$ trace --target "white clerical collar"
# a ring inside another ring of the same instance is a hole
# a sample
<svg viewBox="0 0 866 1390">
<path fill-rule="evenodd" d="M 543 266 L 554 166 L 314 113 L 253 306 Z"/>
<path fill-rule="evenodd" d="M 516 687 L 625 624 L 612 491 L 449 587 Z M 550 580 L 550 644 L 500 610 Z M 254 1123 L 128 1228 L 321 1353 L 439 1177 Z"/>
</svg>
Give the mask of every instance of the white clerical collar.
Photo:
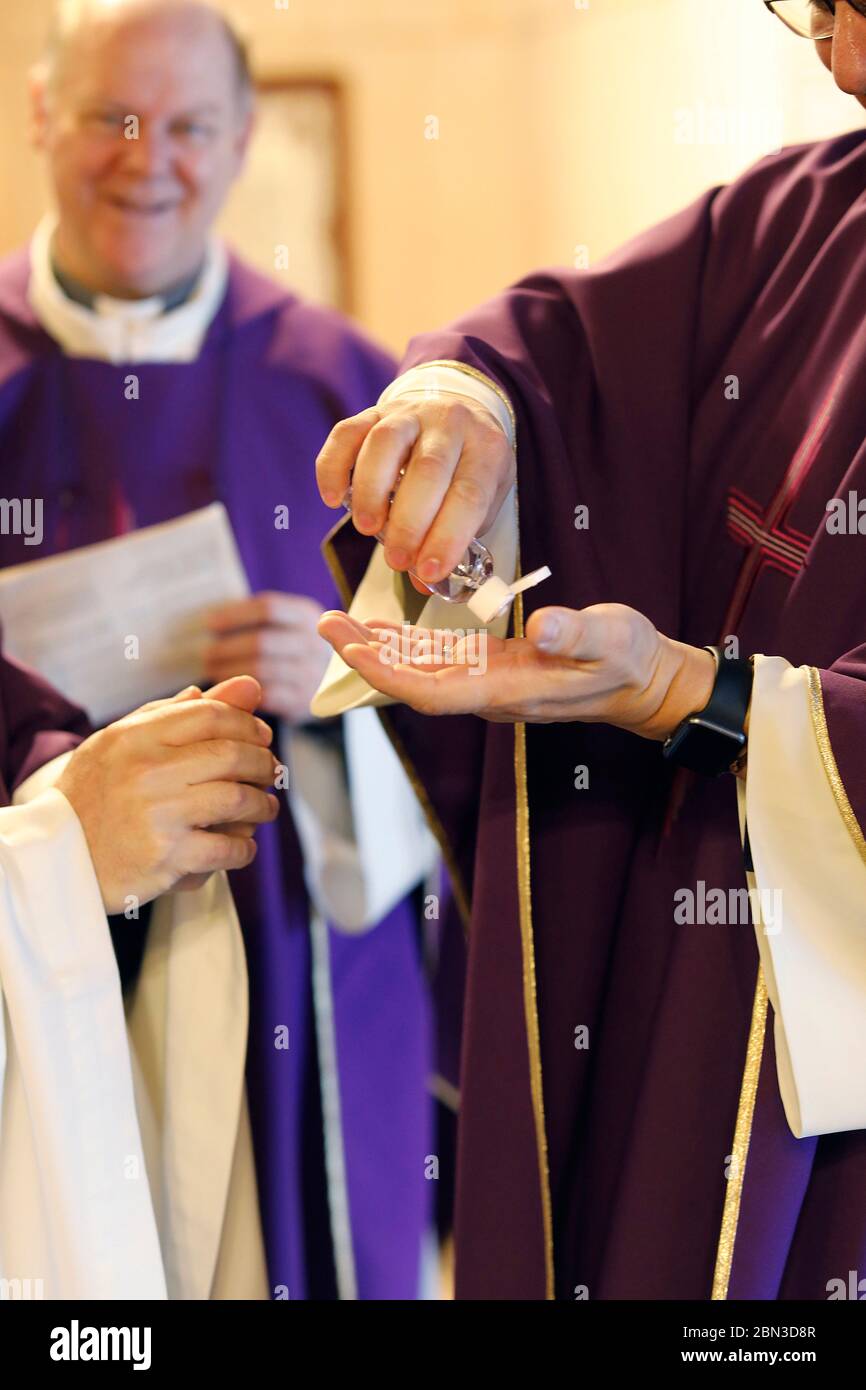
<svg viewBox="0 0 866 1390">
<path fill-rule="evenodd" d="M 51 244 L 57 220 L 49 215 L 38 224 L 30 245 L 31 272 L 28 287 L 28 299 L 40 323 L 68 355 L 118 363 L 189 362 L 198 356 L 204 337 L 225 296 L 228 277 L 228 257 L 223 244 L 215 238 L 210 239 L 203 269 L 195 289 L 184 303 L 166 313 L 162 296 L 130 301 L 97 295 L 91 308 L 76 302 L 63 291 L 54 274 L 51 257 Z"/>
</svg>

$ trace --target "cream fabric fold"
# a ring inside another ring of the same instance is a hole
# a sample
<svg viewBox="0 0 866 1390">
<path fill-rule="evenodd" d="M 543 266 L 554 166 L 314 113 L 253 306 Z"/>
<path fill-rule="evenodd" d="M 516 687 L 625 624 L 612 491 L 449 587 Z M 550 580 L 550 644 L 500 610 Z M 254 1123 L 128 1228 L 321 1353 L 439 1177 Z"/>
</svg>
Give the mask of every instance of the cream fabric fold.
<svg viewBox="0 0 866 1390">
<path fill-rule="evenodd" d="M 224 1225 L 238 1230 L 238 1214 L 227 1210 L 230 1189 L 246 1201 L 243 1219 L 258 1246 L 258 1257 L 248 1261 L 254 1283 L 243 1297 L 266 1297 L 267 1286 L 248 1126 L 244 1126 L 245 1102 L 244 1072 L 248 1021 L 248 978 L 240 928 L 225 874 L 214 874 L 199 891 L 164 896 L 154 903 L 145 955 L 137 985 L 128 1007 L 128 1033 L 135 1064 L 136 1095 L 169 1299 L 206 1299 L 211 1296 Z"/>
<path fill-rule="evenodd" d="M 843 820 L 827 775 L 811 714 L 809 668 L 791 666 L 781 658 L 757 656 L 750 721 L 747 777 L 739 789 L 741 821 L 746 820 L 755 874 L 749 875 L 759 952 L 774 1013 L 778 1080 L 787 1120 L 794 1135 L 800 1137 L 866 1128 L 866 873 L 866 865 Z"/>
</svg>

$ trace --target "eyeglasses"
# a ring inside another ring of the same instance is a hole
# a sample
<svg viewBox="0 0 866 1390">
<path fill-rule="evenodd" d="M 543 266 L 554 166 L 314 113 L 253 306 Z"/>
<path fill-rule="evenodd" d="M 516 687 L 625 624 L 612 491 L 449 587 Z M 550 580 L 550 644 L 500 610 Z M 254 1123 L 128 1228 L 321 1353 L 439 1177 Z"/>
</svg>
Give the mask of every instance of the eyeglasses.
<svg viewBox="0 0 866 1390">
<path fill-rule="evenodd" d="M 836 8 L 843 0 L 763 0 L 767 7 L 791 29 L 798 35 L 814 40 L 828 39 L 833 37 L 835 26 Z M 860 15 L 866 18 L 866 0 L 844 0 Z"/>
</svg>

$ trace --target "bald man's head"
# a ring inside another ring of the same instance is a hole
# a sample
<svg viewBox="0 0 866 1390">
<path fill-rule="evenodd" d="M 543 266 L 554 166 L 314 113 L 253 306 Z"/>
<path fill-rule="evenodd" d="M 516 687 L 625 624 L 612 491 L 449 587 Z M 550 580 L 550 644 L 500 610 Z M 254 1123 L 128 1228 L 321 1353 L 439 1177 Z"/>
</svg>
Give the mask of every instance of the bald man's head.
<svg viewBox="0 0 866 1390">
<path fill-rule="evenodd" d="M 158 17 L 159 13 L 192 11 L 194 16 L 198 12 L 199 23 L 213 24 L 220 32 L 232 59 L 239 96 L 248 99 L 254 89 L 247 45 L 235 22 L 220 8 L 203 0 L 56 0 L 43 58 L 46 75 L 52 83 L 62 70 L 70 48 L 74 49 L 75 39 L 90 25 L 109 25 L 141 18 Z"/>
<path fill-rule="evenodd" d="M 34 74 L 33 87 L 36 142 L 47 154 L 60 216 L 52 250 L 61 269 L 95 293 L 139 298 L 166 291 L 194 272 L 204 259 L 208 233 L 243 162 L 252 124 L 251 80 L 244 44 L 219 8 L 194 0 L 60 0 L 45 61 Z"/>
</svg>

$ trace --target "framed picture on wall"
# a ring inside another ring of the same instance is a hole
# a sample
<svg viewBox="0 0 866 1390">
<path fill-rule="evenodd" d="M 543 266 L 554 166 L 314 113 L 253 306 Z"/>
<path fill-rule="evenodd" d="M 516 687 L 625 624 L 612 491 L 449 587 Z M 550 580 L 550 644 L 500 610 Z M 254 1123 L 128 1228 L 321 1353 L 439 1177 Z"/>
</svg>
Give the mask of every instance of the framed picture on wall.
<svg viewBox="0 0 866 1390">
<path fill-rule="evenodd" d="M 343 90 L 337 81 L 299 77 L 271 78 L 257 83 L 257 121 L 245 169 L 220 220 L 219 230 L 233 248 L 255 267 L 307 297 L 348 312 L 351 306 L 346 209 L 346 158 Z"/>
</svg>

